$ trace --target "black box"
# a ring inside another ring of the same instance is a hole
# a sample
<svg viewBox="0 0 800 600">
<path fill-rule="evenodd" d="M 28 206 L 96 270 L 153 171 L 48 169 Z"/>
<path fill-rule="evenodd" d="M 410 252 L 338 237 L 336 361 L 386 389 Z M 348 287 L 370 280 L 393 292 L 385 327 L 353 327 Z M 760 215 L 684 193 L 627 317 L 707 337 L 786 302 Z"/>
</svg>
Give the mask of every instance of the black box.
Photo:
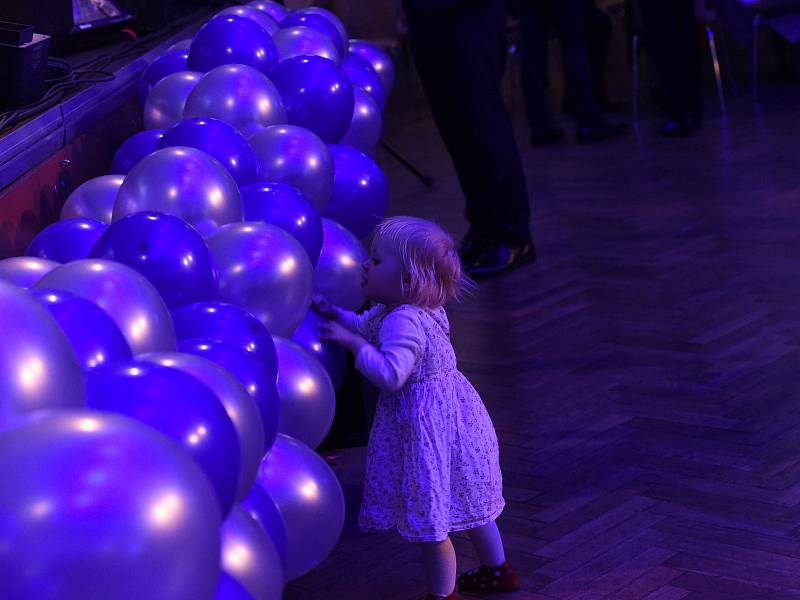
<svg viewBox="0 0 800 600">
<path fill-rule="evenodd" d="M 47 68 L 48 52 L 50 37 L 42 34 L 33 33 L 31 41 L 18 45 L 4 44 L 0 43 L 0 108 L 6 109 L 19 107 L 32 103 L 41 97 Z"/>
</svg>

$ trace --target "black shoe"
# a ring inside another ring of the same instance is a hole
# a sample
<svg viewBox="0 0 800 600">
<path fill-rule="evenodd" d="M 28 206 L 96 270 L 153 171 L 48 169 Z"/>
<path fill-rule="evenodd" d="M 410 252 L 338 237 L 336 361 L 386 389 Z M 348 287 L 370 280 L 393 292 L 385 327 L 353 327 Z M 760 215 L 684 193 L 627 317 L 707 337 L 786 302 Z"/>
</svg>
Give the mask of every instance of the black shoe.
<svg viewBox="0 0 800 600">
<path fill-rule="evenodd" d="M 530 138 L 532 147 L 537 148 L 556 144 L 562 140 L 564 136 L 564 131 L 559 128 L 552 127 L 544 129 L 532 131 Z"/>
<path fill-rule="evenodd" d="M 536 254 L 532 242 L 528 241 L 518 245 L 512 245 L 496 242 L 488 242 L 474 245 L 467 256 L 462 255 L 462 263 L 467 274 L 474 279 L 482 279 L 513 269 L 536 260 Z"/>
<path fill-rule="evenodd" d="M 658 133 L 663 136 L 668 137 L 688 137 L 701 127 L 701 120 L 696 117 L 685 117 L 683 118 L 673 118 L 669 119 L 659 128 Z"/>
<path fill-rule="evenodd" d="M 578 127 L 576 131 L 576 135 L 578 143 L 589 143 L 607 140 L 621 135 L 627 130 L 627 124 L 623 123 L 608 123 L 603 121 L 594 126 L 588 127 Z"/>
</svg>

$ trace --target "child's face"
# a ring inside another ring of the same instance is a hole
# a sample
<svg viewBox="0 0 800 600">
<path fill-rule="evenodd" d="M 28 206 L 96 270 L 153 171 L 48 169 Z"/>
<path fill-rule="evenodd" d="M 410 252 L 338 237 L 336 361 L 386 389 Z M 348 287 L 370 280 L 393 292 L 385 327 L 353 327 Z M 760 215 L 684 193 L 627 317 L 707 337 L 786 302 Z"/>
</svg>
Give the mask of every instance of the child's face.
<svg viewBox="0 0 800 600">
<path fill-rule="evenodd" d="M 368 300 L 388 305 L 395 305 L 402 304 L 404 300 L 402 285 L 403 275 L 400 260 L 395 248 L 388 246 L 381 239 L 372 244 L 371 254 L 368 260 L 362 264 L 363 273 L 362 288 Z"/>
</svg>

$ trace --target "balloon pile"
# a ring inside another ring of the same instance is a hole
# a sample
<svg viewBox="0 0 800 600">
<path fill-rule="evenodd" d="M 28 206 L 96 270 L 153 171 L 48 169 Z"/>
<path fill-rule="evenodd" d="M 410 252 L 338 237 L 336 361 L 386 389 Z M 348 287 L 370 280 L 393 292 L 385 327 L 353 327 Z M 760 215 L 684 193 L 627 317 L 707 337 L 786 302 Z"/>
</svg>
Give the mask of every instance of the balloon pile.
<svg viewBox="0 0 800 600">
<path fill-rule="evenodd" d="M 329 432 L 346 363 L 342 348 L 319 341 L 319 319 L 310 309 L 312 292 L 323 292 L 333 302 L 355 311 L 364 304 L 359 269 L 367 255 L 362 242 L 387 210 L 388 182 L 374 159 L 394 74 L 390 57 L 379 46 L 349 38 L 341 21 L 330 11 L 315 6 L 292 11 L 270 0 L 224 9 L 201 26 L 193 38 L 172 45 L 146 68 L 138 85 L 145 129 L 129 137 L 109 159 L 110 173 L 83 183 L 65 200 L 59 221 L 40 231 L 23 256 L 0 260 L 0 573 L 4 597 L 16 598 L 197 600 L 235 598 L 279 600 L 285 583 L 312 571 L 332 552 L 344 524 L 344 496 L 335 474 L 315 450 Z"/>
</svg>

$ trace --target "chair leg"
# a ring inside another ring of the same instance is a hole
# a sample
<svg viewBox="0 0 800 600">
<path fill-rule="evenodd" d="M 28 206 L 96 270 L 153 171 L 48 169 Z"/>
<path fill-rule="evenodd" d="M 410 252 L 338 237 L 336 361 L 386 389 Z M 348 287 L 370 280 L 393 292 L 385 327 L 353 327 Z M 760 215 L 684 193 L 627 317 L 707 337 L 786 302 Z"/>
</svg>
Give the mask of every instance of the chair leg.
<svg viewBox="0 0 800 600">
<path fill-rule="evenodd" d="M 715 79 L 721 114 L 726 115 L 726 106 L 720 68 L 715 41 L 715 37 L 712 29 L 710 25 L 706 25 L 706 30 L 714 71 Z"/>
<path fill-rule="evenodd" d="M 632 54 L 632 88 L 631 92 L 632 96 L 631 102 L 632 106 L 632 118 L 635 123 L 638 123 L 639 119 L 639 53 L 638 49 L 639 41 L 639 35 L 635 33 L 632 37 L 632 46 L 631 50 Z"/>
<path fill-rule="evenodd" d="M 761 17 L 760 14 L 756 13 L 753 18 L 752 63 L 752 71 L 751 75 L 752 79 L 752 94 L 754 103 L 758 101 L 758 41 Z"/>
</svg>

